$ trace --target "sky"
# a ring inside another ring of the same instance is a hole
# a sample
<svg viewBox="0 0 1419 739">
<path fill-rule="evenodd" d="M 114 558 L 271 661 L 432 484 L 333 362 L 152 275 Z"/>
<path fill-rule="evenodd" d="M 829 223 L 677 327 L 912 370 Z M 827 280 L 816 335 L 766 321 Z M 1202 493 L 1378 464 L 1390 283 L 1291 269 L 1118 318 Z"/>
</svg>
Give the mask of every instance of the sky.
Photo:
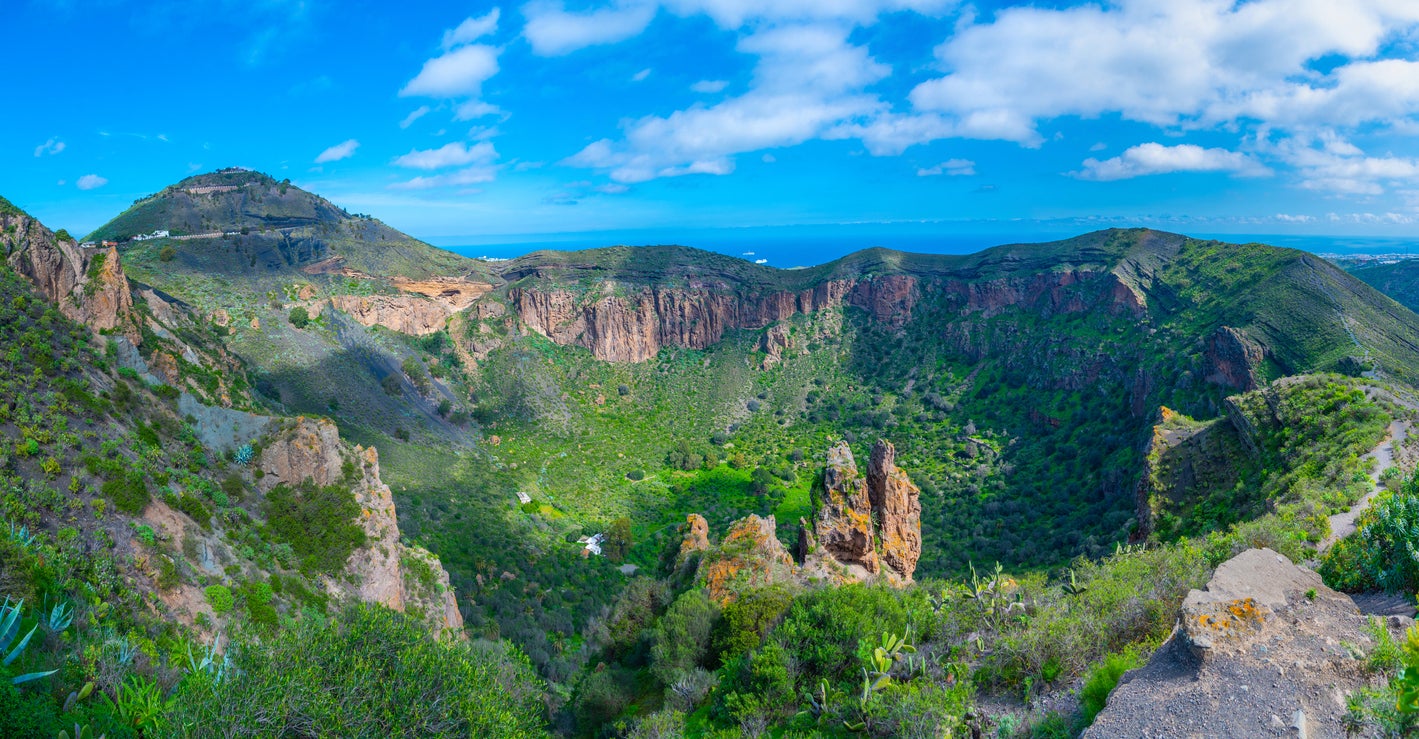
<svg viewBox="0 0 1419 739">
<path fill-rule="evenodd" d="M 530 240 L 545 234 L 673 230 L 882 224 L 981 232 L 1021 230 L 1031 223 L 1081 231 L 1105 225 L 1147 225 L 1191 233 L 1261 233 L 1407 236 L 1419 218 L 1419 3 L 1413 0 L 1151 0 L 996 2 L 941 0 L 660 0 L 396 3 L 339 0 L 2 0 L 0 7 L 8 114 L 0 117 L 0 193 L 52 226 L 86 234 L 137 200 L 191 174 L 235 165 L 267 172 L 437 244 Z"/>
</svg>

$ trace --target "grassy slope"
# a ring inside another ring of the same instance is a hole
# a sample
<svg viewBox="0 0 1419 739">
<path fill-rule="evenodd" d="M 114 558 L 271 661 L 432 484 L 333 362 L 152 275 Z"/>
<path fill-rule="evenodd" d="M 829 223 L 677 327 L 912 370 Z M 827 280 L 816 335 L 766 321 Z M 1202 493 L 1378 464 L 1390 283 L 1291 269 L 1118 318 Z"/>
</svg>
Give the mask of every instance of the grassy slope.
<svg viewBox="0 0 1419 739">
<path fill-rule="evenodd" d="M 1391 264 L 1381 264 L 1369 266 L 1360 266 L 1350 269 L 1351 274 L 1393 299 L 1410 310 L 1419 310 L 1419 261 L 1407 260 Z"/>
</svg>

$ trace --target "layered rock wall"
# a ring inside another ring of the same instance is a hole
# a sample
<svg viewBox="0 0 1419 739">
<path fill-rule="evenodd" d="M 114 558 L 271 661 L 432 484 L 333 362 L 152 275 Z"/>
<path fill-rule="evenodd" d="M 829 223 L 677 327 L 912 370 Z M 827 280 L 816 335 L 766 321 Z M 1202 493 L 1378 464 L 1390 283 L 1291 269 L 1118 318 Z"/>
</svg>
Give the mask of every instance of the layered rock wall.
<svg viewBox="0 0 1419 739">
<path fill-rule="evenodd" d="M 328 586 L 338 592 L 345 592 L 366 602 L 380 603 L 400 612 L 416 608 L 423 613 L 433 631 L 461 634 L 463 623 L 448 576 L 435 556 L 426 550 L 402 543 L 391 490 L 380 478 L 378 454 L 374 448 L 347 447 L 340 441 L 338 428 L 329 420 L 301 417 L 266 445 L 258 462 L 263 474 L 257 485 L 265 493 L 280 484 L 297 485 L 307 479 L 319 486 L 349 483 L 361 510 L 360 523 L 366 533 L 366 544 L 352 554 L 345 567 L 349 578 L 328 581 Z M 346 463 L 352 464 L 355 474 L 353 481 L 346 476 Z M 431 571 L 434 582 L 425 582 L 419 575 Z"/>
</svg>

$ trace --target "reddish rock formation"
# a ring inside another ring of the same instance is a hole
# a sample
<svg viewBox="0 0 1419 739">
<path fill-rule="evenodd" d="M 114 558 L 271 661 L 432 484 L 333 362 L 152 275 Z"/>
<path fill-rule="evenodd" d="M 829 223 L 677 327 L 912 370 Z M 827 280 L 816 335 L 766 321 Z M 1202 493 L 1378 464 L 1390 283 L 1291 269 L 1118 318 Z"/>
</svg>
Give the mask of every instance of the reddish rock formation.
<svg viewBox="0 0 1419 739">
<path fill-rule="evenodd" d="M 840 442 L 828 451 L 819 504 L 812 526 L 813 536 L 819 551 L 837 562 L 850 568 L 860 568 L 865 575 L 876 575 L 880 568 L 875 546 L 870 500 L 866 481 L 859 472 L 847 442 Z"/>
<path fill-rule="evenodd" d="M 882 562 L 904 580 L 911 580 L 921 552 L 921 539 L 920 522 L 921 516 L 920 491 L 895 464 L 895 447 L 889 442 L 880 439 L 872 450 L 867 475 L 867 486 L 873 512 L 878 522 Z"/>
<path fill-rule="evenodd" d="M 1259 369 L 1265 354 L 1263 347 L 1242 330 L 1223 325 L 1207 338 L 1204 356 L 1204 377 L 1208 382 L 1245 391 L 1257 388 L 1260 381 Z"/>
<path fill-rule="evenodd" d="M 352 553 L 346 564 L 347 577 L 327 580 L 327 587 L 338 593 L 347 593 L 367 602 L 378 602 L 401 612 L 415 606 L 427 615 L 430 627 L 439 633 L 448 630 L 461 634 L 463 622 L 447 574 L 435 556 L 424 549 L 402 543 L 391 489 L 381 480 L 377 450 L 358 447 L 351 450 L 340 441 L 338 428 L 329 420 L 300 417 L 265 446 L 258 464 L 263 474 L 257 485 L 265 493 L 279 484 L 296 485 L 308 479 L 320 486 L 349 483 L 361 510 L 360 523 L 367 537 L 366 545 Z M 434 573 L 434 583 L 423 582 L 413 573 L 426 569 Z M 358 474 L 352 482 L 344 478 L 347 460 Z M 425 565 L 412 571 L 404 562 L 419 559 Z"/>
<path fill-rule="evenodd" d="M 452 311 L 444 304 L 412 295 L 383 295 L 361 296 L 342 295 L 330 297 L 329 303 L 332 308 L 345 312 L 362 325 L 369 326 L 380 325 L 398 332 L 411 335 L 427 335 L 443 329 Z"/>
<path fill-rule="evenodd" d="M 122 269 L 116 248 L 98 249 L 81 247 L 71 240 L 60 239 L 41 224 L 26 216 L 0 216 L 0 230 L 8 234 L 9 253 L 8 264 L 18 273 L 34 284 L 39 292 L 55 304 L 63 315 L 88 326 L 95 332 L 119 329 L 136 343 L 139 337 L 133 318 L 131 286 Z"/>
<path fill-rule="evenodd" d="M 493 288 L 491 284 L 454 277 L 434 277 L 424 280 L 412 280 L 401 277 L 395 277 L 390 280 L 395 287 L 405 292 L 423 295 L 446 306 L 453 312 L 465 310 Z"/>
<path fill-rule="evenodd" d="M 687 288 L 642 288 L 627 295 L 611 283 L 603 284 L 600 291 L 580 296 L 570 291 L 514 288 L 508 292 L 514 309 L 525 326 L 560 344 L 584 346 L 602 361 L 639 362 L 652 358 L 663 345 L 702 349 L 717 343 L 728 329 L 759 329 L 796 314 L 809 314 L 848 303 L 865 309 L 877 319 L 899 325 L 909 318 L 919 294 L 916 278 L 908 275 L 891 275 L 867 280 L 831 280 L 804 291 L 743 295 L 692 285 Z"/>
<path fill-rule="evenodd" d="M 771 326 L 760 340 L 759 349 L 767 354 L 762 362 L 762 369 L 768 369 L 782 362 L 785 351 L 793 346 L 793 341 L 790 335 L 790 328 L 785 324 L 780 323 Z"/>
<path fill-rule="evenodd" d="M 738 593 L 745 589 L 793 579 L 797 569 L 792 558 L 776 537 L 776 522 L 773 516 L 762 518 L 755 514 L 733 522 L 719 546 L 706 553 L 699 567 L 699 577 L 710 597 L 722 605 L 734 600 Z"/>
<path fill-rule="evenodd" d="M 676 568 L 683 566 L 693 555 L 707 551 L 710 547 L 708 536 L 708 522 L 701 515 L 693 513 L 688 515 L 687 520 L 683 527 L 683 539 L 676 560 Z"/>
</svg>

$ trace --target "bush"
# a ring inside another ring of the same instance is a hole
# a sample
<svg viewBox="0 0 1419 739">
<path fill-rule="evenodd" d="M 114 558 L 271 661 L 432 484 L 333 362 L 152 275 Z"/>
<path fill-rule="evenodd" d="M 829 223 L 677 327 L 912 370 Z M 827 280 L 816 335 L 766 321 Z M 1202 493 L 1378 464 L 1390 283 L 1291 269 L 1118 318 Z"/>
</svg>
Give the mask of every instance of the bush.
<svg viewBox="0 0 1419 739">
<path fill-rule="evenodd" d="M 742 592 L 739 597 L 725 606 L 713 632 L 712 647 L 716 659 L 725 664 L 759 646 L 764 636 L 778 621 L 791 602 L 791 595 L 781 584 Z"/>
<path fill-rule="evenodd" d="M 235 600 L 231 591 L 228 587 L 221 585 L 213 585 L 205 588 L 205 595 L 214 612 L 218 614 L 223 614 L 231 612 L 235 605 Z"/>
<path fill-rule="evenodd" d="M 1080 691 L 1080 700 L 1083 725 L 1091 725 L 1096 716 L 1105 706 L 1109 696 L 1125 672 L 1140 666 L 1145 662 L 1135 647 L 1120 652 L 1108 655 L 1087 673 L 1084 685 Z"/>
<path fill-rule="evenodd" d="M 1352 592 L 1374 588 L 1412 593 L 1419 589 L 1419 473 L 1415 473 L 1397 493 L 1382 492 L 1369 510 L 1361 515 L 1357 533 L 1337 542 L 1323 559 L 1319 572 L 1331 587 Z"/>
<path fill-rule="evenodd" d="M 331 619 L 309 618 L 258 641 L 239 642 L 227 653 L 235 655 L 233 667 L 218 686 L 203 673 L 190 673 L 176 692 L 176 705 L 168 723 L 173 736 L 278 736 L 305 733 L 292 727 L 318 727 L 322 736 L 420 737 L 427 736 L 490 736 L 514 738 L 546 736 L 541 720 L 541 689 L 525 657 L 513 648 L 431 639 L 420 621 L 379 606 L 360 604 L 348 607 Z"/>
<path fill-rule="evenodd" d="M 171 245 L 169 244 L 162 247 L 159 252 L 159 259 L 163 262 L 171 262 L 176 256 L 176 249 Z"/>
<path fill-rule="evenodd" d="M 320 573 L 334 574 L 343 568 L 350 554 L 365 542 L 364 530 L 355 521 L 361 510 L 350 489 L 339 486 L 317 487 L 308 479 L 295 489 L 283 484 L 276 487 L 268 494 L 266 503 L 267 525 L 277 539 L 289 545 L 297 558 L 300 569 L 308 574 Z"/>
<path fill-rule="evenodd" d="M 105 481 L 101 487 L 101 493 L 107 498 L 113 501 L 116 508 L 123 512 L 136 515 L 142 511 L 151 500 L 151 493 L 142 474 L 135 471 L 130 471 L 125 474 Z"/>
<path fill-rule="evenodd" d="M 665 685 L 672 685 L 686 673 L 703 664 L 709 648 L 711 631 L 720 610 L 701 589 L 687 591 L 675 601 L 653 629 L 651 639 L 651 673 Z"/>
<path fill-rule="evenodd" d="M 291 324 L 298 329 L 303 329 L 308 325 L 310 320 L 308 312 L 305 307 L 297 306 L 290 311 L 288 319 Z"/>
</svg>

